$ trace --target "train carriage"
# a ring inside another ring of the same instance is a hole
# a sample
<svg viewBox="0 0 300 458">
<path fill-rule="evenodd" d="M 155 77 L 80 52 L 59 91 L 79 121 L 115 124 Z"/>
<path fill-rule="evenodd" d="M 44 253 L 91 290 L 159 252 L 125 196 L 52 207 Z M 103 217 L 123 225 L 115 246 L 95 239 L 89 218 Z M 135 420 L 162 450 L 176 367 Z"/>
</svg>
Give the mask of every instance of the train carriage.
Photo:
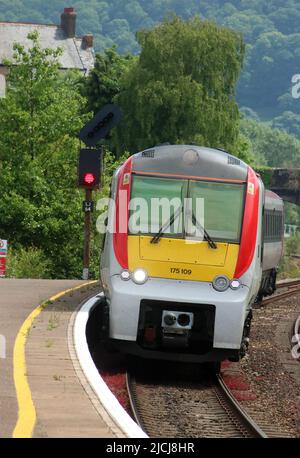
<svg viewBox="0 0 300 458">
<path fill-rule="evenodd" d="M 103 321 L 109 341 L 122 351 L 146 357 L 196 362 L 220 361 L 224 359 L 237 360 L 245 354 L 248 345 L 252 306 L 256 300 L 274 292 L 277 268 L 282 253 L 283 233 L 283 204 L 279 197 L 265 189 L 261 179 L 246 163 L 224 151 L 190 145 L 162 145 L 132 155 L 115 173 L 112 183 L 108 220 L 110 230 L 106 234 L 101 261 L 101 276 L 103 287 Z"/>
</svg>

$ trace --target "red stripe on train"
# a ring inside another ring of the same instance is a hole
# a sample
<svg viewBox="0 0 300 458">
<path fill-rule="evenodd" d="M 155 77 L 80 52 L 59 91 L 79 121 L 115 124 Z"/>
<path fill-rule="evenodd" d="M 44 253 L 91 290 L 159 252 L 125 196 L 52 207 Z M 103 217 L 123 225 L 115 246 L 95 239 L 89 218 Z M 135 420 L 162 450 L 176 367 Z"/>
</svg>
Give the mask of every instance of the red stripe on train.
<svg viewBox="0 0 300 458">
<path fill-rule="evenodd" d="M 256 250 L 257 230 L 258 220 L 259 198 L 259 182 L 255 172 L 249 166 L 248 173 L 247 186 L 243 221 L 239 253 L 234 277 L 239 278 L 247 271 L 251 264 Z"/>
<path fill-rule="evenodd" d="M 128 217 L 131 183 L 132 157 L 130 157 L 121 168 L 119 173 L 116 197 L 115 218 L 113 241 L 114 251 L 116 258 L 121 267 L 128 270 Z"/>
</svg>

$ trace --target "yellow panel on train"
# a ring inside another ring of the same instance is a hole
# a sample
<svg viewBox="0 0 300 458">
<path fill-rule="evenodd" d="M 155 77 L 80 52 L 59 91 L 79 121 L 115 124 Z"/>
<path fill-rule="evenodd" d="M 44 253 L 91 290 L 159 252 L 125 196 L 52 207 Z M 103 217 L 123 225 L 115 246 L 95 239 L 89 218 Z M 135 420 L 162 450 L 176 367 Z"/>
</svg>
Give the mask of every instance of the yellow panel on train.
<svg viewBox="0 0 300 458">
<path fill-rule="evenodd" d="M 158 243 L 151 243 L 152 236 L 141 236 L 133 235 L 128 237 L 129 268 L 131 271 L 138 267 L 141 267 L 146 269 L 150 277 L 172 278 L 199 281 L 212 281 L 216 275 L 222 273 L 231 278 L 233 278 L 237 260 L 239 248 L 239 244 L 217 243 L 218 250 L 210 248 L 206 241 L 191 241 L 180 239 L 162 237 Z"/>
</svg>

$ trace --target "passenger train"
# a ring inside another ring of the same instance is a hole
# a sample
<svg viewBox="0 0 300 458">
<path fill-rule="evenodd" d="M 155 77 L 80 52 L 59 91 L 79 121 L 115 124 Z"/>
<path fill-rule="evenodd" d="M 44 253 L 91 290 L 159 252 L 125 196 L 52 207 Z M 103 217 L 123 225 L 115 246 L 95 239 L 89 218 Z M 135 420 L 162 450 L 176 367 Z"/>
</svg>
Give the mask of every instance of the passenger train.
<svg viewBox="0 0 300 458">
<path fill-rule="evenodd" d="M 108 212 L 108 226 L 101 259 L 101 274 L 103 293 L 101 306 L 102 316 L 102 331 L 113 346 L 123 352 L 148 358 L 195 362 L 217 362 L 227 359 L 235 362 L 245 355 L 248 346 L 253 304 L 275 291 L 277 270 L 283 248 L 283 203 L 281 198 L 271 191 L 266 191 L 261 179 L 250 166 L 225 151 L 191 145 L 162 145 L 134 154 L 114 173 L 111 189 L 111 199 Z M 171 202 L 169 210 L 162 207 Z"/>
</svg>

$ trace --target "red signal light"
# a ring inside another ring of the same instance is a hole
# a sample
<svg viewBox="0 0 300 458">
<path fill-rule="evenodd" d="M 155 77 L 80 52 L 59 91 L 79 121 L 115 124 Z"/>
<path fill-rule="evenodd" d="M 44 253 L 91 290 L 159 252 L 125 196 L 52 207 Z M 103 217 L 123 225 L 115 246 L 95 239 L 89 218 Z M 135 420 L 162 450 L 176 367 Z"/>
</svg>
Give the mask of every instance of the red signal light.
<svg viewBox="0 0 300 458">
<path fill-rule="evenodd" d="M 86 173 L 84 176 L 84 181 L 87 185 L 91 185 L 95 182 L 95 178 L 96 179 L 94 174 L 92 173 Z"/>
<path fill-rule="evenodd" d="M 88 189 L 95 189 L 99 187 L 102 167 L 102 150 L 90 149 L 81 149 L 80 151 L 78 165 L 78 186 Z"/>
</svg>

